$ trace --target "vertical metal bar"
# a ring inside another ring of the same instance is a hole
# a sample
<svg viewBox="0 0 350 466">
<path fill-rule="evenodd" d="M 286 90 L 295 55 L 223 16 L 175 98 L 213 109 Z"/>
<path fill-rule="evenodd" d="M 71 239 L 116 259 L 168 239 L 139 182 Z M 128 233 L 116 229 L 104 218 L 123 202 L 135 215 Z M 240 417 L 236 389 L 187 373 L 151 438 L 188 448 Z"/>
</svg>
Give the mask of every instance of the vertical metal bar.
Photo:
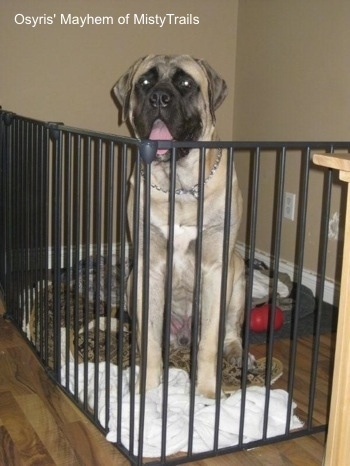
<svg viewBox="0 0 350 466">
<path fill-rule="evenodd" d="M 37 185 L 35 182 L 35 170 L 37 166 L 37 149 L 35 143 L 35 132 L 36 124 L 32 121 L 29 127 L 29 142 L 27 162 L 28 164 L 27 170 L 28 186 L 28 198 L 29 202 L 28 209 L 28 247 L 27 251 L 28 265 L 27 280 L 29 291 L 29 299 L 28 306 L 25 313 L 21 315 L 22 329 L 27 327 L 30 314 L 36 302 L 36 296 L 37 270 L 38 266 L 37 257 L 37 221 L 34 221 L 35 211 L 38 204 L 37 193 Z"/>
<path fill-rule="evenodd" d="M 19 287 L 23 299 L 21 307 L 16 307 L 15 312 L 15 317 L 17 324 L 19 320 L 19 309 L 25 309 L 28 301 L 28 291 L 25 280 L 26 270 L 25 245 L 26 231 L 25 227 L 27 210 L 26 202 L 27 198 L 26 193 L 26 182 L 27 182 L 25 174 L 26 146 L 27 141 L 26 122 L 23 122 L 19 125 L 21 134 L 19 140 L 18 160 L 20 172 L 20 185 L 19 192 L 18 215 L 18 220 L 19 234 L 18 232 L 19 240 L 19 255 L 20 259 L 19 278 L 20 276 Z"/>
<path fill-rule="evenodd" d="M 150 225 L 151 203 L 150 191 L 151 187 L 151 166 L 147 162 L 144 166 L 144 197 L 143 214 L 143 253 L 142 262 L 143 266 L 142 287 L 142 318 L 141 341 L 141 345 L 140 352 L 142 356 L 140 370 L 140 406 L 139 429 L 139 436 L 138 457 L 141 465 L 142 464 L 145 421 L 146 395 L 147 364 L 148 354 L 148 333 L 149 311 L 149 281 L 150 259 Z"/>
<path fill-rule="evenodd" d="M 7 303 L 12 302 L 13 298 L 10 294 L 13 271 L 13 248 L 12 243 L 13 230 L 12 226 L 13 222 L 13 216 L 12 214 L 14 206 L 13 185 L 14 158 L 12 152 L 12 144 L 14 128 L 13 119 L 13 115 L 9 115 L 3 114 L 1 120 L 1 159 L 2 171 L 1 188 L 5 194 L 2 198 L 3 206 L 3 216 L 4 226 L 3 233 L 4 242 L 2 243 L 4 252 L 3 261 L 3 275 L 4 283 L 0 283 L 4 286 L 4 297 Z M 13 311 L 12 306 L 6 306 L 6 318 L 13 318 Z"/>
<path fill-rule="evenodd" d="M 13 212 L 15 205 L 15 196 L 13 190 L 13 183 L 15 167 L 15 162 L 12 151 L 12 146 L 11 142 L 14 138 L 13 134 L 14 132 L 14 124 L 9 120 L 8 124 L 4 129 L 6 133 L 5 143 L 6 147 L 5 155 L 7 168 L 5 172 L 6 178 L 7 196 L 7 200 L 5 209 L 7 221 L 5 225 L 6 231 L 6 252 L 5 273 L 8 279 L 6 279 L 5 292 L 5 298 L 9 301 L 13 302 L 13 298 L 10 294 L 10 281 L 13 275 L 14 262 L 13 239 L 13 227 L 14 219 Z M 13 318 L 13 310 L 7 310 L 7 316 Z"/>
<path fill-rule="evenodd" d="M 40 140 L 39 125 L 35 124 L 33 127 L 33 147 L 32 151 L 33 155 L 32 172 L 32 185 L 31 189 L 33 197 L 31 204 L 31 226 L 30 230 L 32 233 L 30 243 L 30 263 L 33 270 L 32 284 L 33 296 L 24 331 L 26 331 L 29 321 L 29 319 L 33 312 L 35 316 L 35 322 L 37 322 L 40 314 L 40 283 L 41 267 L 40 244 L 40 226 L 41 216 L 39 212 L 41 212 L 40 207 L 41 198 L 39 174 L 40 164 Z"/>
<path fill-rule="evenodd" d="M 0 256 L 0 291 L 6 300 L 7 294 L 6 284 L 7 266 L 7 257 L 8 253 L 7 244 L 7 235 L 8 237 L 7 228 L 8 223 L 7 214 L 7 206 L 9 194 L 8 185 L 8 168 L 9 164 L 8 160 L 8 156 L 6 148 L 6 129 L 4 119 L 4 115 L 0 111 L 0 216 L 3 220 L 3 227 L 0 232 L 0 244 L 2 244 L 2 253 Z"/>
<path fill-rule="evenodd" d="M 95 318 L 94 345 L 95 352 L 94 357 L 94 419 L 96 423 L 98 421 L 99 403 L 98 395 L 99 393 L 99 361 L 100 357 L 99 348 L 100 336 L 99 338 L 100 326 L 100 311 L 101 271 L 101 228 L 102 220 L 101 213 L 102 191 L 102 170 L 103 144 L 101 138 L 95 140 L 94 160 L 95 158 L 94 171 L 95 190 L 94 195 L 94 238 L 93 240 L 96 245 L 96 280 L 94 298 L 94 316 Z"/>
<path fill-rule="evenodd" d="M 22 263 L 21 272 L 21 288 L 24 292 L 24 299 L 22 307 L 17 307 L 15 311 L 16 315 L 16 323 L 20 322 L 20 310 L 23 314 L 27 308 L 29 299 L 29 292 L 27 284 L 27 273 L 28 267 L 26 251 L 27 237 L 28 202 L 28 180 L 26 175 L 27 173 L 27 159 L 28 129 L 28 123 L 24 121 L 23 128 L 20 157 L 21 157 L 21 178 L 22 182 L 21 187 L 22 193 L 21 216 L 20 220 L 21 222 L 21 259 Z"/>
<path fill-rule="evenodd" d="M 218 333 L 218 348 L 217 363 L 216 380 L 215 409 L 214 432 L 214 437 L 213 450 L 217 453 L 219 444 L 220 411 L 221 405 L 223 362 L 224 351 L 225 329 L 227 306 L 227 286 L 229 262 L 229 253 L 231 225 L 232 221 L 231 215 L 232 203 L 232 191 L 233 169 L 234 165 L 233 158 L 233 146 L 226 151 L 226 178 L 225 213 L 223 229 L 222 258 L 221 284 L 220 307 L 220 317 Z"/>
<path fill-rule="evenodd" d="M 9 223 L 7 233 L 7 263 L 11 272 L 10 278 L 12 278 L 15 266 L 14 237 L 15 233 L 14 229 L 15 221 L 15 209 L 17 204 L 16 194 L 14 188 L 14 181 L 16 177 L 16 158 L 13 152 L 13 141 L 15 138 L 16 125 L 14 119 L 7 130 L 7 141 L 8 172 L 8 177 L 9 181 L 8 188 L 9 195 L 8 196 L 7 210 Z M 12 291 L 9 285 L 9 280 L 6 281 L 7 299 L 10 299 L 12 304 L 11 314 L 8 315 L 13 319 L 14 315 L 13 309 L 15 305 L 14 298 L 17 284 L 17 280 L 14 280 L 12 287 Z"/>
<path fill-rule="evenodd" d="M 24 331 L 26 331 L 31 313 L 38 307 L 38 287 L 40 272 L 40 260 L 38 242 L 39 244 L 39 214 L 37 210 L 40 204 L 40 196 L 38 180 L 39 152 L 39 127 L 36 122 L 32 124 L 31 133 L 32 143 L 31 141 L 32 164 L 31 169 L 32 173 L 31 178 L 31 186 L 30 191 L 32 198 L 30 206 L 30 226 L 29 249 L 29 257 L 30 271 L 29 273 L 30 287 L 32 294 L 26 320 Z"/>
<path fill-rule="evenodd" d="M 264 416 L 263 427 L 263 439 L 267 439 L 267 434 L 270 400 L 272 363 L 274 339 L 274 326 L 276 310 L 276 303 L 278 280 L 279 265 L 281 242 L 282 219 L 283 199 L 283 195 L 285 176 L 286 152 L 286 147 L 283 145 L 279 159 L 277 160 L 278 170 L 277 195 L 274 235 L 273 265 L 274 277 L 272 291 L 272 301 L 270 310 L 268 335 L 269 335 L 266 369 L 266 383 Z"/>
<path fill-rule="evenodd" d="M 22 214 L 21 208 L 22 190 L 23 187 L 21 174 L 22 176 L 20 161 L 21 142 L 23 139 L 21 132 L 21 127 L 17 119 L 14 121 L 13 136 L 14 136 L 11 142 L 11 151 L 13 159 L 14 172 L 16 183 L 12 183 L 12 189 L 14 201 L 14 205 L 11 211 L 12 216 L 12 242 L 13 248 L 12 250 L 14 267 L 17 272 L 17 279 L 13 288 L 13 297 L 14 303 L 13 316 L 15 320 L 17 316 L 15 312 L 16 307 L 24 304 L 25 297 L 24 292 L 21 288 L 21 279 L 22 281 L 21 271 L 23 268 L 21 251 L 22 247 L 21 240 L 21 236 L 23 229 L 19 219 L 21 218 Z"/>
<path fill-rule="evenodd" d="M 92 141 L 90 135 L 84 139 L 84 174 L 83 187 L 85 199 L 84 208 L 85 222 L 85 269 L 80 272 L 85 274 L 85 289 L 83 290 L 84 296 L 85 309 L 89 309 L 89 279 L 91 258 L 90 256 L 91 234 L 92 193 L 91 182 L 92 176 Z M 89 377 L 88 362 L 88 348 L 89 320 L 87 315 L 85 315 L 83 324 L 84 342 L 84 395 L 83 404 L 86 411 L 88 410 L 88 386 L 87 382 Z"/>
<path fill-rule="evenodd" d="M 161 461 L 165 461 L 166 456 L 167 434 L 168 405 L 169 371 L 170 341 L 171 316 L 172 306 L 173 265 L 174 245 L 175 206 L 176 171 L 176 149 L 172 148 L 170 164 L 171 168 L 170 176 L 169 203 L 168 239 L 167 248 L 166 276 L 165 285 L 164 328 L 164 346 L 163 369 L 163 401 L 162 405 L 163 409 L 162 414 L 161 458 Z"/>
<path fill-rule="evenodd" d="M 39 339 L 38 345 L 41 358 L 47 363 L 48 356 L 47 355 L 43 337 L 44 333 L 44 320 L 47 316 L 48 304 L 48 276 L 49 264 L 48 253 L 49 249 L 48 238 L 49 213 L 50 181 L 50 175 L 49 132 L 48 128 L 43 125 L 42 128 L 42 133 L 40 157 L 41 163 L 40 162 L 39 180 L 41 196 L 40 211 L 42 214 L 40 217 L 40 225 L 41 237 L 40 246 L 42 261 L 42 276 L 40 281 L 41 285 L 40 290 L 40 300 L 39 315 L 35 317 L 35 340 Z"/>
<path fill-rule="evenodd" d="M 36 294 L 35 303 L 36 303 L 34 312 L 36 329 L 38 327 L 43 311 L 43 307 L 42 298 L 43 294 L 42 290 L 43 284 L 43 274 L 45 265 L 43 259 L 43 248 L 42 244 L 43 240 L 43 224 L 45 217 L 43 190 L 42 181 L 43 151 L 44 141 L 43 137 L 44 131 L 43 125 L 39 125 L 37 129 L 36 139 L 37 143 L 36 152 L 37 156 L 37 160 L 35 168 L 35 174 L 36 178 L 34 184 L 37 188 L 37 198 L 36 209 L 34 214 L 34 221 L 37 225 L 36 233 L 34 235 L 35 240 L 37 271 L 35 282 Z M 33 311 L 33 305 L 32 307 L 31 314 Z"/>
<path fill-rule="evenodd" d="M 84 201 L 83 196 L 83 191 L 84 187 L 82 186 L 83 170 L 83 163 L 84 163 L 82 151 L 83 152 L 82 137 L 79 133 L 74 140 L 74 160 L 75 174 L 74 178 L 75 182 L 74 204 L 73 213 L 75 221 L 73 223 L 75 241 L 74 242 L 75 255 L 74 264 L 75 290 L 74 297 L 75 301 L 73 326 L 74 342 L 74 396 L 78 401 L 79 386 L 78 388 L 79 374 L 79 369 L 78 365 L 79 357 L 79 341 L 78 337 L 79 333 L 79 303 L 80 287 L 79 283 L 83 273 L 80 267 L 80 262 L 81 256 L 80 249 L 83 242 L 82 233 L 83 219 L 82 214 Z"/>
<path fill-rule="evenodd" d="M 65 353 L 65 372 L 66 388 L 69 389 L 70 377 L 70 344 L 72 331 L 72 319 L 71 310 L 72 306 L 71 297 L 72 267 L 72 232 L 71 228 L 72 224 L 72 133 L 65 133 L 64 156 L 64 177 L 63 181 L 64 185 L 64 214 L 63 214 L 65 234 L 64 245 L 66 247 L 65 276 L 65 293 L 66 297 L 65 310 L 65 326 L 66 330 Z"/>
<path fill-rule="evenodd" d="M 248 218 L 249 244 L 249 270 L 247 279 L 246 294 L 245 315 L 246 317 L 243 331 L 244 339 L 242 370 L 241 399 L 240 420 L 238 441 L 239 447 L 243 445 L 246 397 L 248 365 L 249 352 L 250 318 L 252 303 L 253 280 L 256 239 L 257 225 L 258 205 L 258 201 L 260 174 L 261 151 L 259 146 L 256 146 L 252 155 L 251 180 L 250 184 L 251 188 L 249 203 L 249 210 L 250 214 Z"/>
<path fill-rule="evenodd" d="M 32 123 L 28 121 L 26 131 L 26 138 L 25 159 L 24 163 L 25 171 L 25 203 L 26 207 L 25 212 L 25 223 L 24 227 L 25 235 L 24 250 L 25 266 L 24 281 L 27 292 L 27 300 L 24 309 L 18 309 L 18 316 L 17 321 L 23 323 L 23 318 L 26 322 L 33 296 L 32 289 L 32 285 L 30 279 L 31 268 L 30 267 L 30 246 L 31 226 L 30 215 L 32 207 L 29 202 L 32 200 L 31 184 L 32 178 L 32 173 L 31 164 L 33 159 L 32 152 L 32 142 L 31 138 L 32 134 Z"/>
<path fill-rule="evenodd" d="M 52 145 L 50 137 L 50 129 L 46 125 L 45 130 L 45 150 L 43 156 L 44 165 L 43 166 L 43 182 L 45 202 L 45 238 L 43 244 L 44 249 L 45 271 L 45 285 L 43 301 L 43 307 L 45 311 L 41 317 L 40 324 L 40 348 L 44 357 L 43 357 L 48 367 L 48 338 L 44 339 L 43 335 L 48 335 L 48 297 L 49 275 L 49 247 L 52 246 L 52 243 L 49 244 L 49 238 L 50 224 L 52 227 L 52 215 L 53 215 L 50 202 L 53 194 L 53 186 L 52 181 L 53 177 L 52 173 L 53 169 L 53 160 Z"/>
<path fill-rule="evenodd" d="M 199 150 L 199 170 L 198 193 L 197 218 L 197 238 L 195 248 L 195 267 L 194 288 L 192 312 L 192 336 L 191 340 L 192 344 L 190 355 L 191 353 L 190 396 L 189 422 L 188 445 L 188 455 L 192 456 L 193 445 L 194 419 L 196 384 L 198 345 L 200 322 L 200 299 L 202 272 L 201 274 L 202 260 L 203 226 L 204 204 L 204 190 L 205 168 L 206 157 L 205 148 L 202 146 Z"/>
<path fill-rule="evenodd" d="M 118 317 L 119 327 L 117 331 L 118 333 L 118 386 L 117 397 L 118 401 L 117 424 L 117 442 L 121 444 L 122 410 L 123 386 L 123 376 L 124 332 L 124 323 L 125 293 L 126 275 L 125 271 L 126 257 L 127 227 L 127 179 L 128 157 L 128 146 L 124 143 L 121 148 L 121 157 L 118 165 L 120 165 L 120 180 L 119 201 L 118 205 L 120 208 L 120 226 L 119 230 L 120 244 L 120 265 L 119 305 L 119 313 Z M 131 253 L 128 250 L 128 255 Z"/>
<path fill-rule="evenodd" d="M 139 291 L 139 249 L 140 233 L 140 216 L 141 168 L 141 163 L 139 151 L 137 151 L 134 169 L 134 198 L 132 226 L 133 262 L 133 278 L 131 294 L 131 298 L 129 301 L 131 316 L 131 337 L 130 380 L 130 424 L 129 422 L 130 438 L 129 449 L 133 454 L 135 451 L 135 438 L 134 425 L 136 424 L 135 413 L 135 394 L 136 372 L 137 339 L 136 336 L 138 331 L 137 316 L 138 309 L 137 298 Z"/>
<path fill-rule="evenodd" d="M 305 242 L 307 214 L 308 190 L 309 182 L 310 160 L 310 148 L 306 147 L 304 155 L 303 149 L 301 152 L 301 176 L 300 199 L 298 211 L 298 217 L 297 248 L 295 270 L 296 293 L 295 302 L 295 309 L 294 318 L 298 321 L 300 312 L 299 312 L 301 301 L 301 289 L 303 269 Z M 286 434 L 288 434 L 290 430 L 290 424 L 293 406 L 293 392 L 288 390 L 288 400 L 286 424 Z M 295 359 L 296 355 L 291 354 L 292 362 L 292 369 L 289 388 L 294 389 L 295 369 Z M 295 341 L 297 338 L 297 333 L 296 336 Z"/>
<path fill-rule="evenodd" d="M 17 120 L 15 123 L 15 137 L 12 143 L 12 152 L 15 160 L 16 172 L 16 180 L 18 184 L 17 186 L 13 185 L 16 206 L 13 213 L 13 229 L 14 239 L 13 243 L 16 251 L 14 256 L 17 275 L 16 286 L 14 290 L 16 303 L 15 306 L 24 305 L 25 293 L 22 287 L 22 272 L 23 268 L 22 255 L 22 241 L 23 226 L 20 220 L 23 214 L 21 206 L 22 206 L 21 200 L 23 199 L 22 188 L 23 190 L 23 185 L 21 165 L 21 149 L 24 139 L 22 133 L 22 126 Z M 17 322 L 16 306 L 14 309 L 14 317 Z M 18 302 L 18 298 L 20 298 L 20 302 Z"/>
<path fill-rule="evenodd" d="M 105 173 L 104 177 L 106 184 L 106 189 L 105 193 L 106 197 L 105 206 L 106 221 L 104 223 L 106 226 L 106 235 L 105 237 L 107 249 L 107 253 L 105 277 L 106 284 L 106 311 L 105 334 L 105 352 L 106 356 L 105 373 L 105 413 L 104 426 L 107 428 L 110 416 L 110 394 L 111 382 L 110 378 L 111 354 L 110 350 L 112 342 L 111 341 L 111 327 L 112 317 L 111 313 L 112 301 L 111 295 L 112 291 L 112 257 L 113 235 L 113 218 L 114 196 L 114 185 L 113 180 L 115 167 L 114 164 L 114 155 L 115 149 L 114 142 L 111 140 L 106 148 L 105 159 Z M 119 396 L 119 390 L 120 384 L 118 379 L 118 392 L 117 396 Z M 119 412 L 119 403 L 120 401 L 118 397 L 118 414 Z M 117 419 L 117 423 L 119 426 L 119 419 Z"/>
<path fill-rule="evenodd" d="M 52 127 L 51 135 L 53 139 L 53 168 L 54 172 L 53 177 L 54 188 L 53 197 L 53 239 L 54 243 L 53 247 L 54 253 L 53 280 L 54 300 L 53 333 L 54 337 L 53 347 L 54 351 L 53 360 L 53 369 L 56 380 L 61 383 L 60 363 L 61 351 L 61 334 L 60 330 L 61 324 L 61 297 L 60 293 L 61 287 L 61 278 L 60 274 L 61 264 L 62 236 L 62 132 Z"/>
<path fill-rule="evenodd" d="M 23 307 L 16 307 L 16 323 L 21 322 L 20 314 L 25 313 L 28 306 L 29 298 L 30 300 L 27 278 L 28 268 L 27 245 L 27 238 L 28 230 L 27 226 L 28 222 L 28 182 L 27 173 L 28 165 L 27 167 L 28 145 L 28 122 L 25 120 L 23 127 L 23 135 L 21 157 L 22 181 L 22 201 L 21 208 L 22 212 L 21 219 L 22 236 L 21 251 L 21 257 L 23 266 L 21 272 L 21 288 L 24 292 L 25 297 Z"/>
<path fill-rule="evenodd" d="M 19 220 L 22 214 L 21 207 L 21 200 L 22 184 L 20 160 L 20 145 L 22 141 L 19 122 L 16 119 L 13 124 L 13 138 L 11 142 L 11 152 L 13 163 L 14 181 L 12 184 L 12 190 L 14 202 L 14 206 L 11 206 L 9 211 L 12 218 L 12 233 L 11 237 L 12 241 L 11 250 L 13 267 L 16 272 L 17 278 L 11 292 L 11 297 L 14 303 L 13 310 L 13 317 L 16 321 L 16 314 L 15 310 L 17 306 L 23 305 L 25 297 L 22 289 L 21 291 L 21 272 L 22 268 L 21 245 L 21 240 L 22 226 Z"/>
</svg>

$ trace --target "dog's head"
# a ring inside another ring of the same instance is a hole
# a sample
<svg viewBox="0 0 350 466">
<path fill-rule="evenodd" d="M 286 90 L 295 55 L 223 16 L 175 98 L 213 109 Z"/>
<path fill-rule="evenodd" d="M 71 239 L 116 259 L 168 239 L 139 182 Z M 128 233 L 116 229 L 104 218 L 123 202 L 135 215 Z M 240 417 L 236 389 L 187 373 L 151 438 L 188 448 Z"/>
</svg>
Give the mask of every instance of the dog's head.
<svg viewBox="0 0 350 466">
<path fill-rule="evenodd" d="M 193 58 L 187 55 L 170 56 L 166 55 L 149 55 L 138 60 L 117 82 L 113 89 L 123 109 L 123 120 L 129 119 L 137 137 L 143 139 L 189 141 L 204 141 L 212 139 L 215 125 L 215 111 L 223 101 L 227 93 L 227 87 L 225 82 L 205 61 Z M 158 158 L 167 158 L 165 155 L 166 151 L 158 151 Z M 182 151 L 182 155 L 186 155 L 186 151 Z"/>
</svg>

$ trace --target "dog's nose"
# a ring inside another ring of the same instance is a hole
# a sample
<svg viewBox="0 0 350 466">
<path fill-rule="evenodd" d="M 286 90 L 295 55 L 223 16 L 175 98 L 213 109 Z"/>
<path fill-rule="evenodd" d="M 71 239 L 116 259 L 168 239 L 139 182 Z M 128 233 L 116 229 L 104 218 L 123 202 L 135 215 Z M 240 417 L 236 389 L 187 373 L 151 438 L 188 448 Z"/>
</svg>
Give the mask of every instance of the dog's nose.
<svg viewBox="0 0 350 466">
<path fill-rule="evenodd" d="M 156 90 L 151 94 L 150 99 L 151 105 L 154 107 L 165 107 L 169 104 L 171 100 L 171 96 L 169 92 L 162 90 Z"/>
<path fill-rule="evenodd" d="M 178 340 L 179 345 L 184 347 L 189 345 L 190 341 L 188 337 L 186 336 L 181 336 Z"/>
</svg>

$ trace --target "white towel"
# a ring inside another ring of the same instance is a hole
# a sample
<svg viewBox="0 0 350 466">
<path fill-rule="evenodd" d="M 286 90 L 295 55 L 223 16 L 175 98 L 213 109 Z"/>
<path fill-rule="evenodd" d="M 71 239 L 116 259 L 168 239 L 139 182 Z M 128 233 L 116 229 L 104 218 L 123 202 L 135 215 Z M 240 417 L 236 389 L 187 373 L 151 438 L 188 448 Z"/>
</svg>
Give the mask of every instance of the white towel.
<svg viewBox="0 0 350 466">
<path fill-rule="evenodd" d="M 253 275 L 253 283 L 252 296 L 257 299 L 268 298 L 271 294 L 271 288 L 270 290 L 271 282 L 271 278 L 265 274 L 258 270 L 254 270 Z M 277 285 L 277 292 L 280 297 L 285 298 L 290 295 L 290 291 L 288 287 L 280 280 L 278 280 Z"/>
<path fill-rule="evenodd" d="M 188 448 L 189 422 L 189 395 L 190 383 L 188 375 L 185 371 L 171 367 L 169 371 L 166 454 L 170 455 L 181 451 L 186 452 Z M 158 457 L 161 453 L 161 447 L 163 396 L 163 385 L 146 393 L 145 426 L 143 444 L 143 457 Z M 215 416 L 216 407 L 214 400 L 196 395 L 193 438 L 193 453 L 209 451 L 213 449 Z M 264 387 L 247 387 L 246 394 L 243 439 L 246 442 L 262 439 L 266 391 Z M 238 443 L 241 408 L 241 390 L 238 390 L 225 399 L 221 399 L 219 433 L 219 448 L 229 447 Z M 134 454 L 138 454 L 138 441 L 140 402 L 140 395 L 135 396 L 135 421 L 130 423 L 130 393 L 129 389 L 130 373 L 128 368 L 123 371 L 122 386 L 122 398 L 121 441 L 129 449 L 130 424 L 134 430 L 135 443 L 132 449 Z M 288 402 L 288 394 L 285 390 L 275 389 L 270 391 L 267 437 L 272 437 L 285 434 Z M 117 397 L 118 369 L 116 365 L 110 364 L 110 407 L 107 440 L 113 442 L 117 441 Z M 101 425 L 105 425 L 106 389 L 106 363 L 102 362 L 99 365 L 98 394 L 98 414 Z M 88 403 L 92 410 L 94 403 L 95 367 L 94 363 L 88 363 Z M 84 364 L 78 364 L 78 389 L 80 401 L 84 401 Z M 302 428 L 303 424 L 293 413 L 297 405 L 293 402 L 290 429 Z M 74 361 L 70 367 L 70 379 L 67 383 L 67 388 L 74 392 Z M 66 386 L 65 375 L 65 367 L 62 367 L 62 384 Z"/>
</svg>

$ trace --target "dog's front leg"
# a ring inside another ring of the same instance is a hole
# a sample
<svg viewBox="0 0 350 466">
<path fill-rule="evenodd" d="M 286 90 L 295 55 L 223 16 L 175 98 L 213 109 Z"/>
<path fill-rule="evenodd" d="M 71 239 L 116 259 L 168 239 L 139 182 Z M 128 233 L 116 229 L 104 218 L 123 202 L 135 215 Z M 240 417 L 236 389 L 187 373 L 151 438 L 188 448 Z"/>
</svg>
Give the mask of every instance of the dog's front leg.
<svg viewBox="0 0 350 466">
<path fill-rule="evenodd" d="M 149 298 L 148 303 L 144 302 L 143 295 L 146 283 L 139 284 L 137 295 L 137 334 L 138 346 L 142 368 L 144 363 L 146 367 L 146 391 L 155 388 L 160 384 L 162 367 L 162 346 L 163 324 L 164 296 L 164 268 L 158 263 L 158 267 L 152 267 L 148 274 L 149 290 Z M 136 387 L 138 392 L 140 392 L 141 384 L 141 379 L 139 376 Z M 142 267 L 139 267 L 138 274 L 139 280 L 143 276 Z M 146 319 L 146 310 L 148 306 L 148 319 Z"/>
<path fill-rule="evenodd" d="M 224 351 L 226 359 L 229 363 L 238 367 L 242 367 L 242 355 L 243 351 L 241 334 L 244 317 L 245 289 L 245 272 L 243 259 L 235 252 L 231 257 L 228 279 L 228 293 L 227 308 L 225 328 L 225 334 Z M 254 359 L 252 357 L 252 364 L 254 363 Z"/>
<path fill-rule="evenodd" d="M 202 282 L 202 299 L 201 322 L 201 332 L 198 355 L 197 393 L 210 398 L 215 398 L 216 390 L 216 374 L 218 346 L 218 338 L 220 314 L 218 304 L 220 301 L 220 290 L 221 270 L 219 266 L 215 268 L 203 273 Z"/>
</svg>

